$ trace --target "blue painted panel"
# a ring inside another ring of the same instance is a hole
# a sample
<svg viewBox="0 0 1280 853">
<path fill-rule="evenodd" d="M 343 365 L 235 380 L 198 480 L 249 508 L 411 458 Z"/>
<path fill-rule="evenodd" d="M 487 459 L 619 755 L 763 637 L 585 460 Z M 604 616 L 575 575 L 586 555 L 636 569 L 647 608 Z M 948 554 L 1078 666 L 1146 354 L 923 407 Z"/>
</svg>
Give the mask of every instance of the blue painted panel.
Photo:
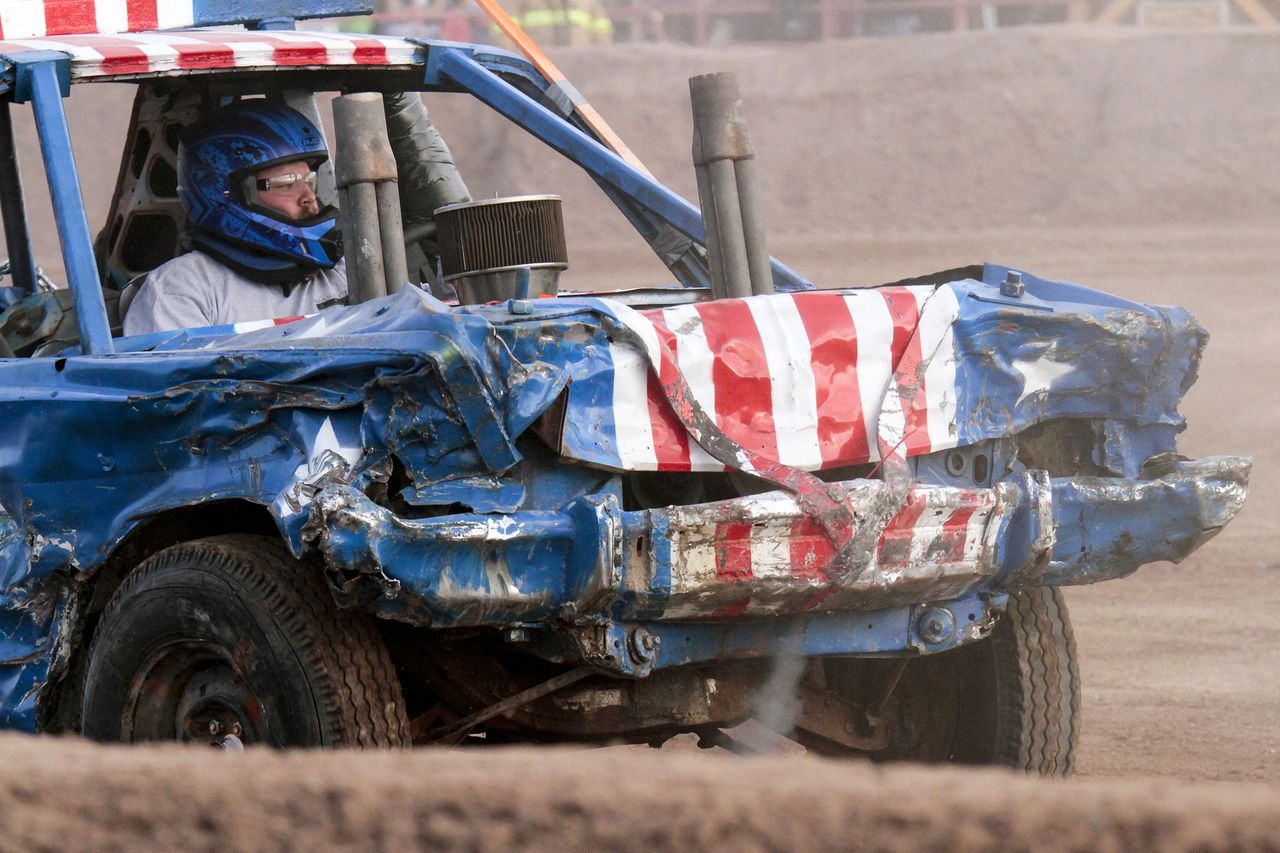
<svg viewBox="0 0 1280 853">
<path fill-rule="evenodd" d="M 304 19 L 364 15 L 373 12 L 373 4 L 367 0 L 194 0 L 192 9 L 196 27 L 247 23 L 272 18 L 289 18 Z"/>
<path fill-rule="evenodd" d="M 1021 300 L 1000 297 L 998 284 L 967 281 L 951 285 L 962 295 L 959 318 L 953 327 L 957 365 L 958 436 L 961 446 L 1019 432 L 1035 424 L 1059 417 L 1107 420 L 1106 466 L 1125 476 L 1136 477 L 1148 457 L 1173 450 L 1175 437 L 1185 426 L 1176 406 L 1194 379 L 1207 335 L 1186 310 L 1129 303 L 1079 285 L 1024 276 L 1028 296 Z M 983 277 L 1002 280 L 1001 266 Z"/>
</svg>

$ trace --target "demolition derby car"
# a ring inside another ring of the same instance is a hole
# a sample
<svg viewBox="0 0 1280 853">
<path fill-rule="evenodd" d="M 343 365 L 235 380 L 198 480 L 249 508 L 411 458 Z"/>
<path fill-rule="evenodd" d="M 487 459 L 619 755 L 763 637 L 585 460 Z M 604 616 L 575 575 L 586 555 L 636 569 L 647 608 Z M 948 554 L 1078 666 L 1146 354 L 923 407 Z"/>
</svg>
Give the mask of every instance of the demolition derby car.
<svg viewBox="0 0 1280 853">
<path fill-rule="evenodd" d="M 866 289 L 820 289 L 760 250 L 746 136 L 730 88 L 714 89 L 697 120 L 701 212 L 601 141 L 573 87 L 513 53 L 477 45 L 298 31 L 291 19 L 351 10 L 337 2 L 264 1 L 249 20 L 241 2 L 96 2 L 0 10 L 0 193 L 12 286 L 0 289 L 0 722 L 11 728 L 130 741 L 178 739 L 222 746 L 619 741 L 659 744 L 680 732 L 732 747 L 735 727 L 752 718 L 820 753 L 1007 764 L 1047 774 L 1071 769 L 1080 687 L 1062 586 L 1117 579 L 1152 561 L 1181 560 L 1225 526 L 1244 502 L 1250 461 L 1230 456 L 1188 461 L 1176 453 L 1179 400 L 1194 380 L 1207 335 L 1185 310 L 1144 305 L 988 263 Z M 184 127 L 221 102 L 264 95 L 317 115 L 316 92 L 334 93 L 336 171 L 320 174 L 321 193 L 342 193 L 352 303 L 306 317 L 119 337 L 137 278 L 184 250 L 175 166 Z M 556 294 L 556 272 L 565 262 L 560 210 L 553 196 L 468 202 L 418 96 L 477 98 L 585 169 L 672 271 L 674 285 L 634 291 Z M 63 103 L 72 87 L 101 81 L 135 83 L 135 104 L 111 208 L 95 239 L 86 222 Z M 16 104 L 33 109 L 69 283 L 49 288 L 33 259 L 10 118 Z M 207 23 L 248 28 L 164 30 Z"/>
</svg>

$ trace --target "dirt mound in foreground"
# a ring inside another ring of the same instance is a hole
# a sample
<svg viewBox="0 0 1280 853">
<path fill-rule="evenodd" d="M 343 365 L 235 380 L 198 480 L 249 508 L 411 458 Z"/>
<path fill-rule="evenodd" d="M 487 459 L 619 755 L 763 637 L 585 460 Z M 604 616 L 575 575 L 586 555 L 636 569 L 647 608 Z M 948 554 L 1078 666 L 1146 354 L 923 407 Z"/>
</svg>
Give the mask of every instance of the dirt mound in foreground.
<svg viewBox="0 0 1280 853">
<path fill-rule="evenodd" d="M 62 849 L 70 839 L 80 846 L 138 849 L 549 849 L 564 850 L 735 849 L 849 849 L 880 850 L 1053 849 L 1091 851 L 1280 850 L 1280 793 L 1259 786 L 1179 787 L 1164 783 L 1045 782 L 1004 772 L 891 767 L 803 758 L 738 758 L 722 754 L 630 751 L 512 750 L 362 754 L 258 752 L 223 754 L 196 748 L 107 748 L 76 741 L 36 741 L 13 735 L 0 738 L 0 814 L 4 815 L 5 845 L 17 849 Z"/>
</svg>

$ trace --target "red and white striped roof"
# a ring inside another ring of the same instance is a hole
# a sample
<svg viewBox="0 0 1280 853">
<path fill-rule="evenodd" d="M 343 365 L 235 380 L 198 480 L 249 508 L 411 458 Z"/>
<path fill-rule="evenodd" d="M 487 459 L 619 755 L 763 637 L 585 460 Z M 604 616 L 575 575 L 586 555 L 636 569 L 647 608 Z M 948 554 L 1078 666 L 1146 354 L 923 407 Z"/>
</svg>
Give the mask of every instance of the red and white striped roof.
<svg viewBox="0 0 1280 853">
<path fill-rule="evenodd" d="M 193 26 L 197 23 L 193 0 L 0 0 L 0 40 L 83 33 L 97 33 L 106 34 Z"/>
<path fill-rule="evenodd" d="M 71 75 L 74 80 L 125 75 L 179 73 L 191 70 L 312 66 L 375 66 L 420 64 L 424 61 L 425 48 L 407 41 L 389 37 L 289 31 L 186 31 L 99 35 L 66 35 L 54 37 L 6 39 L 0 42 L 0 55 L 29 50 L 64 51 L 72 56 Z M 0 0 L 1 6 L 12 0 Z"/>
</svg>

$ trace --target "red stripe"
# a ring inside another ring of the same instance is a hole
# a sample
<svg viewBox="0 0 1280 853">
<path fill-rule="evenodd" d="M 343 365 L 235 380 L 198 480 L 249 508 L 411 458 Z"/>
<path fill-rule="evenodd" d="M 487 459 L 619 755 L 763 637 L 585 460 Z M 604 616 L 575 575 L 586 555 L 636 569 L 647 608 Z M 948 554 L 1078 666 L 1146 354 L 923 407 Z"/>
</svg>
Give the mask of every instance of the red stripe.
<svg viewBox="0 0 1280 853">
<path fill-rule="evenodd" d="M 260 40 L 273 45 L 272 61 L 277 65 L 288 66 L 328 64 L 328 48 L 320 42 L 299 42 L 289 41 L 267 37 Z M 261 35 L 255 32 L 255 36 Z"/>
<path fill-rule="evenodd" d="M 714 543 L 717 579 L 730 583 L 753 577 L 751 557 L 751 537 L 753 526 L 750 522 L 717 523 Z M 740 600 L 714 610 L 712 616 L 717 618 L 738 616 L 745 612 L 751 602 L 748 594 Z"/>
<path fill-rule="evenodd" d="M 648 387 L 648 406 L 657 466 L 659 470 L 674 471 L 691 471 L 689 437 L 686 429 L 679 421 L 663 388 L 676 380 L 678 366 L 664 355 L 659 362 L 659 372 L 657 376 L 650 372 Z M 647 315 L 660 339 L 674 357 L 677 352 L 677 338 L 667 325 L 660 311 L 655 311 Z"/>
<path fill-rule="evenodd" d="M 234 50 L 229 46 L 217 44 L 196 45 L 192 44 L 174 44 L 173 47 L 179 52 L 176 61 L 178 67 L 186 69 L 217 68 L 233 66 L 235 57 Z"/>
<path fill-rule="evenodd" d="M 235 52 L 229 42 L 241 39 L 227 38 L 237 34 L 224 32 L 216 33 L 185 32 L 181 34 L 183 38 L 192 40 L 197 43 L 169 43 L 179 53 L 176 61 L 177 67 L 196 69 L 230 67 L 235 65 Z"/>
<path fill-rule="evenodd" d="M 158 0 L 127 0 L 126 6 L 129 30 L 147 30 L 157 28 L 159 24 L 158 13 Z"/>
<path fill-rule="evenodd" d="M 72 45 L 92 48 L 102 56 L 101 68 L 103 72 L 117 74 L 142 73 L 150 70 L 151 60 L 137 44 L 126 39 L 112 36 L 93 35 L 84 37 L 69 36 L 59 40 Z"/>
<path fill-rule="evenodd" d="M 747 609 L 750 603 L 750 598 L 748 597 L 729 605 L 713 610 L 711 614 L 712 618 L 730 618 L 742 615 Z"/>
<path fill-rule="evenodd" d="M 305 318 L 305 315 L 296 315 L 296 316 L 281 318 L 274 318 L 273 323 L 278 326 L 292 323 Z"/>
<path fill-rule="evenodd" d="M 925 501 L 912 496 L 892 520 L 881 537 L 878 550 L 878 559 L 881 566 L 901 566 L 909 563 L 916 526 L 925 509 Z"/>
<path fill-rule="evenodd" d="M 271 36 L 262 30 L 248 33 L 230 32 L 204 33 L 193 32 L 182 35 L 213 43 L 223 43 L 224 47 L 240 43 L 253 43 L 266 44 L 272 48 L 271 63 L 284 66 L 313 65 L 328 65 L 328 48 L 320 41 L 290 41 Z"/>
<path fill-rule="evenodd" d="M 778 454 L 772 402 L 772 386 L 762 340 L 746 303 L 735 298 L 697 305 L 708 346 L 715 357 L 712 369 L 712 380 L 715 392 L 716 421 L 721 430 L 744 447 L 775 461 Z"/>
<path fill-rule="evenodd" d="M 827 581 L 829 577 L 825 570 L 834 552 L 832 545 L 820 526 L 812 518 L 804 517 L 792 523 L 789 537 L 791 574 L 795 577 Z"/>
<path fill-rule="evenodd" d="M 870 455 L 864 416 L 862 412 L 857 370 L 858 349 L 855 326 L 844 296 L 832 293 L 808 293 L 793 297 L 810 342 L 812 367 L 816 390 L 819 444 L 824 464 L 868 459 Z"/>
<path fill-rule="evenodd" d="M 353 57 L 356 64 L 375 65 L 388 64 L 386 45 L 378 39 L 372 39 L 352 38 L 351 40 L 355 46 Z"/>
<path fill-rule="evenodd" d="M 941 537 L 944 547 L 938 558 L 939 562 L 957 563 L 962 561 L 968 532 L 968 521 L 977 509 L 976 505 L 955 509 L 943 525 L 943 532 Z"/>
<path fill-rule="evenodd" d="M 716 573 L 717 579 L 732 581 L 750 578 L 753 576 L 751 556 L 751 537 L 753 526 L 750 522 L 723 522 L 717 524 L 714 544 Z"/>
<path fill-rule="evenodd" d="M 84 33 L 93 33 L 98 31 L 94 0 L 45 0 L 46 35 Z"/>
<path fill-rule="evenodd" d="M 902 404 L 905 420 L 903 454 L 910 457 L 931 450 L 927 424 L 928 415 L 924 376 L 921 366 L 923 360 L 919 335 L 914 334 L 919 321 L 919 309 L 915 294 L 904 288 L 884 288 L 879 291 L 885 299 L 894 324 L 893 351 L 896 377 L 900 377 L 903 383 Z"/>
</svg>

